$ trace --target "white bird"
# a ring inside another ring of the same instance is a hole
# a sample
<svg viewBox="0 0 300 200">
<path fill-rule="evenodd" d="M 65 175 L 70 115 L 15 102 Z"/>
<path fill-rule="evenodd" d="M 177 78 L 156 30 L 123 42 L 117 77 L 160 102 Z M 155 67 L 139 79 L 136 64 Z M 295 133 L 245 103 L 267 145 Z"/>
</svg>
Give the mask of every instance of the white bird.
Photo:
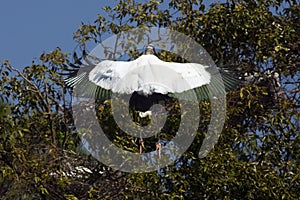
<svg viewBox="0 0 300 200">
<path fill-rule="evenodd" d="M 68 86 L 76 88 L 82 94 L 95 97 L 101 99 L 106 99 L 110 98 L 112 93 L 129 94 L 138 94 L 139 96 L 137 100 L 139 102 L 151 97 L 157 101 L 161 100 L 165 96 L 170 94 L 181 93 L 194 89 L 198 99 L 199 100 L 209 99 L 210 92 L 207 86 L 210 85 L 215 91 L 219 92 L 220 96 L 224 95 L 224 84 L 226 91 L 236 88 L 238 81 L 226 73 L 223 73 L 221 78 L 220 74 L 210 67 L 195 63 L 184 63 L 166 62 L 161 60 L 153 54 L 155 54 L 154 48 L 152 45 L 148 45 L 145 54 L 132 61 L 117 61 L 105 60 L 98 63 L 97 65 L 88 67 L 78 70 L 80 73 L 75 76 L 67 78 L 65 81 Z"/>
</svg>

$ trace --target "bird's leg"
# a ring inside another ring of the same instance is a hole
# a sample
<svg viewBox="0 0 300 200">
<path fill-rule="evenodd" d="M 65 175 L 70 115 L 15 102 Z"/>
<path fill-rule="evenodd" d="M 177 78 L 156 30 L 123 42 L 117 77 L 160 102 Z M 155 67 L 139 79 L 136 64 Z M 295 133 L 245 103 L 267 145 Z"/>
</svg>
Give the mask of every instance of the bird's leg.
<svg viewBox="0 0 300 200">
<path fill-rule="evenodd" d="M 143 151 L 144 148 L 145 150 L 144 142 L 142 138 L 140 138 L 139 143 L 140 149 L 139 147 L 140 153 L 141 155 Z"/>
<path fill-rule="evenodd" d="M 158 154 L 158 157 L 160 160 L 161 156 L 161 142 L 159 138 L 158 141 L 156 143 L 156 150 Z"/>
</svg>

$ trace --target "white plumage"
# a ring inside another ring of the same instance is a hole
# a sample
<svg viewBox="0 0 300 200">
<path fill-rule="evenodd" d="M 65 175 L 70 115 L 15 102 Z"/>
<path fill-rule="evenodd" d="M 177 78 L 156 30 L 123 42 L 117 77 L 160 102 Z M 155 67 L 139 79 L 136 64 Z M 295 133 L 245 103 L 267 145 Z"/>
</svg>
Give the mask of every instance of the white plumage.
<svg viewBox="0 0 300 200">
<path fill-rule="evenodd" d="M 139 116 L 142 118 L 149 116 L 152 116 L 152 111 L 149 110 L 145 112 L 139 112 Z"/>
<path fill-rule="evenodd" d="M 116 93 L 121 93 L 130 94 L 136 91 L 143 94 L 148 95 L 155 93 L 167 94 L 168 93 L 179 93 L 198 87 L 209 84 L 210 80 L 210 74 L 205 69 L 206 67 L 202 65 L 194 63 L 184 63 L 164 62 L 154 55 L 143 55 L 133 61 L 128 62 L 120 61 L 110 61 L 108 60 L 100 62 L 89 74 L 89 80 L 98 86 Z"/>
<path fill-rule="evenodd" d="M 199 100 L 208 99 L 211 95 L 211 89 L 215 95 L 223 96 L 226 88 L 227 91 L 238 86 L 237 81 L 224 73 L 220 77 L 220 73 L 217 70 L 210 67 L 195 63 L 184 63 L 166 62 L 161 60 L 154 55 L 154 48 L 148 45 L 146 54 L 139 57 L 135 60 L 127 62 L 123 61 L 116 61 L 106 60 L 99 63 L 91 69 L 88 66 L 87 69 L 79 70 L 77 75 L 66 79 L 67 85 L 74 87 L 83 94 L 102 99 L 106 99 L 110 97 L 111 93 L 130 94 L 136 92 L 147 97 L 154 94 L 160 94 L 164 95 L 168 94 L 181 93 L 194 89 Z M 212 87 L 207 87 L 209 85 Z"/>
</svg>

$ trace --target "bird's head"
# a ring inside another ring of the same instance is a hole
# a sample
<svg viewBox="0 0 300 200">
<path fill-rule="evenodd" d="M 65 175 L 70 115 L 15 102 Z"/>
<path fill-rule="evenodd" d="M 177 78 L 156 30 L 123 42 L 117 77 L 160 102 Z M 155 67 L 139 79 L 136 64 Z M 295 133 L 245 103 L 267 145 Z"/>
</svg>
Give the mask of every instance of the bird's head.
<svg viewBox="0 0 300 200">
<path fill-rule="evenodd" d="M 146 50 L 145 54 L 148 55 L 155 55 L 155 53 L 154 46 L 152 44 L 148 44 L 146 48 Z"/>
</svg>

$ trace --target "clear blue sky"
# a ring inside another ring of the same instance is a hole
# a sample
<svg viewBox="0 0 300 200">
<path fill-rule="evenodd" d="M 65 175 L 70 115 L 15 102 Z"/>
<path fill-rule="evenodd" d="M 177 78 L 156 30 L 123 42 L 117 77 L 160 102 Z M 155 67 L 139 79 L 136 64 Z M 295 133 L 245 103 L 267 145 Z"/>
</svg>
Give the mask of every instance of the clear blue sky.
<svg viewBox="0 0 300 200">
<path fill-rule="evenodd" d="M 2 0 L 0 4 L 1 11 L 0 14 L 0 60 L 10 60 L 13 67 L 22 68 L 31 64 L 32 60 L 39 57 L 41 53 L 51 51 L 56 47 L 60 47 L 65 52 L 73 52 L 77 44 L 73 40 L 73 35 L 81 23 L 93 23 L 99 13 L 104 14 L 101 8 L 108 5 L 113 6 L 116 2 L 116 0 L 6 0 Z M 208 5 L 216 0 L 203 1 Z"/>
<path fill-rule="evenodd" d="M 10 60 L 15 67 L 20 68 L 31 64 L 31 62 L 34 58 L 38 58 L 41 53 L 51 51 L 56 47 L 60 46 L 64 52 L 72 52 L 76 46 L 76 44 L 72 38 L 74 33 L 82 22 L 91 23 L 95 20 L 98 14 L 103 12 L 101 8 L 107 5 L 115 4 L 115 0 L 31 0 L 3 0 L 0 4 L 1 11 L 0 16 L 0 60 Z"/>
</svg>

